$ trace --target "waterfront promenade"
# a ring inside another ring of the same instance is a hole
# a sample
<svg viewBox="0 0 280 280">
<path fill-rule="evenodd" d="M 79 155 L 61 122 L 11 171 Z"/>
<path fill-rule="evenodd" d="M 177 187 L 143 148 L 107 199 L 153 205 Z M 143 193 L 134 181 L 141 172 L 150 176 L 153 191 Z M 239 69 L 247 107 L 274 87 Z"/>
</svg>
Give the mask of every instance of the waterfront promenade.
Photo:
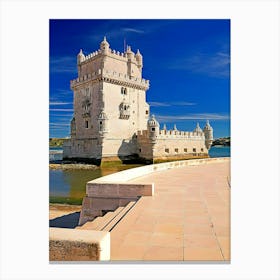
<svg viewBox="0 0 280 280">
<path fill-rule="evenodd" d="M 110 261 L 128 261 L 132 260 L 143 261 L 230 261 L 230 158 L 213 159 L 186 161 L 186 165 L 155 165 L 152 172 L 142 173 L 147 175 L 137 176 L 141 171 L 132 170 L 118 173 L 92 181 L 97 183 L 101 180 L 108 181 L 110 176 L 113 181 L 117 182 L 124 180 L 126 184 L 147 184 L 154 183 L 154 194 L 150 196 L 142 196 L 126 214 L 110 229 L 109 256 Z M 79 212 L 74 208 L 54 206 L 50 207 L 50 217 L 52 226 L 59 226 L 60 220 L 66 221 L 64 217 L 77 219 L 74 223 L 69 220 L 69 224 L 77 224 Z M 91 236 L 91 222 L 85 228 Z M 77 231 L 83 228 L 75 227 Z M 147 170 L 149 166 L 141 168 Z M 135 175 L 130 176 L 128 172 Z M 129 181 L 124 178 L 131 178 Z"/>
<path fill-rule="evenodd" d="M 155 196 L 146 196 L 141 198 L 123 219 L 111 232 L 111 260 L 147 260 L 190 261 L 221 261 L 230 260 L 230 187 L 229 183 L 230 171 L 230 159 L 223 162 L 214 162 L 201 165 L 189 166 L 157 172 L 129 181 L 135 183 L 142 183 L 155 182 Z"/>
</svg>

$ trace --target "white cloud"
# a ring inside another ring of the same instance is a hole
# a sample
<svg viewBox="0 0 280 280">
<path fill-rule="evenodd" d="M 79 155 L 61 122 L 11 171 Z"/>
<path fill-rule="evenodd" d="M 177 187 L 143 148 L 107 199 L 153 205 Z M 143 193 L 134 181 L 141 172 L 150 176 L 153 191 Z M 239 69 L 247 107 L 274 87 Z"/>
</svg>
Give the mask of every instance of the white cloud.
<svg viewBox="0 0 280 280">
<path fill-rule="evenodd" d="M 70 123 L 66 124 L 68 123 L 50 123 L 50 126 L 53 127 L 59 127 L 70 126 Z"/>
<path fill-rule="evenodd" d="M 74 93 L 70 90 L 62 89 L 56 89 L 56 95 L 68 95 Z"/>
<path fill-rule="evenodd" d="M 128 32 L 140 33 L 144 33 L 144 31 L 139 29 L 131 28 L 124 28 L 121 30 Z"/>
<path fill-rule="evenodd" d="M 156 102 L 152 101 L 147 103 L 149 104 L 149 105 L 153 107 L 161 107 L 178 106 L 191 106 L 196 105 L 196 103 L 190 102 L 179 101 L 177 102 Z"/>
<path fill-rule="evenodd" d="M 151 101 L 152 102 L 148 102 L 149 105 L 153 107 L 166 107 L 171 106 L 170 103 L 159 102 L 155 102 Z"/>
<path fill-rule="evenodd" d="M 219 51 L 213 54 L 208 54 L 201 52 L 191 55 L 193 56 L 188 56 L 172 64 L 170 68 L 175 69 L 184 70 L 199 74 L 204 74 L 208 76 L 215 77 L 228 77 L 230 73 L 229 74 L 230 66 L 230 57 L 227 53 Z"/>
<path fill-rule="evenodd" d="M 52 106 L 61 105 L 69 105 L 74 103 L 70 102 L 52 102 L 52 101 L 48 104 Z"/>
<path fill-rule="evenodd" d="M 63 56 L 59 57 L 51 57 L 50 60 L 50 72 L 55 73 L 74 73 L 77 71 L 76 68 L 76 57 L 74 56 Z"/>
<path fill-rule="evenodd" d="M 159 121 L 172 122 L 176 121 L 193 120 L 229 120 L 230 118 L 230 116 L 226 114 L 205 113 L 204 113 L 202 113 L 200 114 L 179 115 L 175 116 L 167 115 L 157 115 L 156 118 Z"/>
</svg>

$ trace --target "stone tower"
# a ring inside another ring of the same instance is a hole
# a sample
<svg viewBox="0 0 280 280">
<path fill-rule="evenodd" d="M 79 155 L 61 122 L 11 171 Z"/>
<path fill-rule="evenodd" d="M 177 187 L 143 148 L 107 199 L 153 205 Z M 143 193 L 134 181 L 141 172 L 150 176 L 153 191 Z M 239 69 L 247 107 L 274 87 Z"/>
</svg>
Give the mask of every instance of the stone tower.
<svg viewBox="0 0 280 280">
<path fill-rule="evenodd" d="M 74 94 L 74 116 L 71 122 L 71 140 L 64 146 L 64 158 L 90 159 L 99 161 L 104 160 L 114 160 L 114 158 L 123 158 L 128 157 L 136 153 L 136 146 L 133 142 L 133 136 L 137 131 L 147 129 L 147 121 L 149 117 L 149 106 L 146 102 L 146 92 L 149 87 L 149 81 L 142 79 L 143 58 L 138 49 L 136 55 L 128 45 L 124 54 L 111 49 L 105 36 L 99 49 L 85 56 L 81 49 L 77 56 L 77 67 L 78 77 L 71 81 L 71 88 Z"/>
<path fill-rule="evenodd" d="M 167 130 L 165 125 L 162 130 L 154 115 L 149 118 L 150 113 L 149 106 L 146 102 L 146 92 L 149 87 L 149 81 L 142 78 L 143 58 L 139 50 L 135 54 L 129 45 L 124 53 L 111 49 L 105 36 L 98 50 L 85 56 L 81 49 L 77 56 L 77 67 L 78 77 L 71 81 L 71 88 L 74 94 L 74 114 L 71 124 L 71 138 L 64 142 L 63 153 L 63 158 L 93 162 L 97 164 L 101 164 L 107 161 L 138 161 L 149 163 L 183 159 L 209 157 L 208 152 L 213 140 L 213 130 L 208 121 L 202 132 L 199 123 L 192 132 L 178 130 L 175 124 L 173 130 Z"/>
</svg>

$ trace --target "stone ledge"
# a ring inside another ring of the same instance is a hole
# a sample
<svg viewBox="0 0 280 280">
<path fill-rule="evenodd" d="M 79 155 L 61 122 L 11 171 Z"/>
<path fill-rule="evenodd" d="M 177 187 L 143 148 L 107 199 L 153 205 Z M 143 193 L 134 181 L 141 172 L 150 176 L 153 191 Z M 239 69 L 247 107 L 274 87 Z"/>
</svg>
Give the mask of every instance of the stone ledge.
<svg viewBox="0 0 280 280">
<path fill-rule="evenodd" d="M 110 233 L 108 232 L 97 231 L 89 230 L 69 229 L 61 228 L 49 228 L 49 260 L 52 261 L 103 261 L 110 260 Z"/>
</svg>

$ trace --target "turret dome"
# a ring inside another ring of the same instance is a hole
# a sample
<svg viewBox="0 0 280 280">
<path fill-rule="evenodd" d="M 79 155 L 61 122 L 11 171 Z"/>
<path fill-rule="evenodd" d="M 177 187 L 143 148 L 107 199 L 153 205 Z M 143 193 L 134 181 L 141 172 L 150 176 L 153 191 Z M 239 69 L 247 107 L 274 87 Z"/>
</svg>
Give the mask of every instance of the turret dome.
<svg viewBox="0 0 280 280">
<path fill-rule="evenodd" d="M 77 56 L 77 62 L 78 64 L 84 61 L 85 59 L 85 54 L 84 56 L 83 52 L 81 48 L 80 51 Z"/>
<path fill-rule="evenodd" d="M 152 127 L 150 126 L 159 127 L 159 124 L 155 117 L 155 115 L 152 115 L 150 119 L 148 121 L 148 126 L 149 126 Z"/>
<path fill-rule="evenodd" d="M 142 56 L 139 50 L 140 49 L 137 49 L 137 53 L 135 54 L 136 58 L 142 58 Z"/>
<path fill-rule="evenodd" d="M 199 125 L 199 123 L 197 123 L 197 125 L 195 129 L 194 128 L 194 132 L 202 132 L 202 130 Z"/>
<path fill-rule="evenodd" d="M 107 52 L 108 51 L 110 46 L 106 39 L 106 36 L 104 36 L 104 38 L 102 42 L 100 44 L 100 50 L 104 52 Z"/>
<path fill-rule="evenodd" d="M 208 121 L 207 119 L 206 124 L 203 130 L 203 131 L 208 130 L 212 130 L 214 129 L 210 126 L 209 119 Z"/>
</svg>

